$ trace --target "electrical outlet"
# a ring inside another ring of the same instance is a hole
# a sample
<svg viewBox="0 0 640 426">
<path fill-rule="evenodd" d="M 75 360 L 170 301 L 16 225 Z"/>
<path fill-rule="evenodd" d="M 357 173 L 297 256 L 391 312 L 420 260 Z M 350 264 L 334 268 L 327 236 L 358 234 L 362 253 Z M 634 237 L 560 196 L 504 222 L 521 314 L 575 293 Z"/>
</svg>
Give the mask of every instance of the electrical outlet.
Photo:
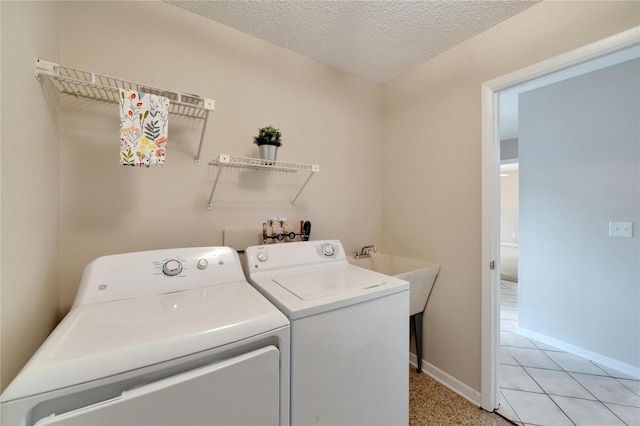
<svg viewBox="0 0 640 426">
<path fill-rule="evenodd" d="M 633 222 L 609 222 L 609 236 L 624 237 L 633 237 Z"/>
</svg>

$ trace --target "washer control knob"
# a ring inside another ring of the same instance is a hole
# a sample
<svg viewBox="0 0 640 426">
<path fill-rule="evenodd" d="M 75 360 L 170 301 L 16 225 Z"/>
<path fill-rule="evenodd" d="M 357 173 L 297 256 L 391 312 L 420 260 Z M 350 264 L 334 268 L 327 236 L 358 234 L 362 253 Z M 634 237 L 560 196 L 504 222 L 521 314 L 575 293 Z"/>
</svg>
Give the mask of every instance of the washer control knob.
<svg viewBox="0 0 640 426">
<path fill-rule="evenodd" d="M 197 261 L 197 268 L 203 270 L 201 269 L 205 269 L 208 265 L 208 261 L 206 258 L 202 258 Z"/>
<path fill-rule="evenodd" d="M 169 260 L 163 264 L 162 269 L 163 273 L 168 276 L 176 276 L 182 271 L 183 267 L 180 261 L 179 261 L 175 259 L 170 259 L 172 260 Z"/>
<path fill-rule="evenodd" d="M 326 244 L 322 246 L 322 251 L 325 256 L 330 257 L 334 255 L 335 253 L 335 247 L 331 244 Z"/>
<path fill-rule="evenodd" d="M 257 253 L 257 258 L 260 262 L 264 262 L 268 260 L 269 257 L 267 252 L 261 252 Z"/>
</svg>

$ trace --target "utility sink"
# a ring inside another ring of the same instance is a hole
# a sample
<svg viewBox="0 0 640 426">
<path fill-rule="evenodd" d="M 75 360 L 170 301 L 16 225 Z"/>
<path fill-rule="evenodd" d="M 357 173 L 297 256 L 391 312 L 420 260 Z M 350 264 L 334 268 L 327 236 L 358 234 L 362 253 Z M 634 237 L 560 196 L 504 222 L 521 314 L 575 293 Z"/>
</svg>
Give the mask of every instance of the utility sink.
<svg viewBox="0 0 640 426">
<path fill-rule="evenodd" d="M 380 253 L 372 253 L 369 257 L 357 258 L 353 255 L 347 257 L 348 262 L 353 265 L 387 275 L 393 276 L 406 281 L 410 282 L 410 316 L 424 311 L 429 296 L 436 278 L 439 272 L 440 266 L 436 264 L 432 264 L 419 260 Z"/>
<path fill-rule="evenodd" d="M 432 264 L 419 260 L 385 254 L 372 253 L 363 257 L 358 258 L 354 255 L 346 257 L 350 264 L 383 274 L 393 276 L 409 282 L 410 286 L 410 316 L 415 328 L 415 334 L 417 369 L 418 373 L 422 371 L 422 347 L 423 312 L 437 276 L 439 272 L 440 266 L 436 264 Z"/>
</svg>

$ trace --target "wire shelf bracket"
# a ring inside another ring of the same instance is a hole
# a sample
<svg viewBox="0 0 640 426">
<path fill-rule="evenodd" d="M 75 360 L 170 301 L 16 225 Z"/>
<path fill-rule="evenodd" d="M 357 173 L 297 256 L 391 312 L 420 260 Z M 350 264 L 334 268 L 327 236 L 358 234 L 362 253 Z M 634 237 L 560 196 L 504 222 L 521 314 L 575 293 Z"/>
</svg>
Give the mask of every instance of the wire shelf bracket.
<svg viewBox="0 0 640 426">
<path fill-rule="evenodd" d="M 207 209 L 211 210 L 213 206 L 212 202 L 221 172 L 226 167 L 244 168 L 260 170 L 265 170 L 295 173 L 299 171 L 308 172 L 309 174 L 290 203 L 292 209 L 295 208 L 295 204 L 300 195 L 307 185 L 313 175 L 319 171 L 319 165 L 314 165 L 286 162 L 272 161 L 255 158 L 235 156 L 227 154 L 219 154 L 217 158 L 210 162 L 209 165 L 218 167 L 211 192 L 208 200 Z"/>
<path fill-rule="evenodd" d="M 52 85 L 59 93 L 114 103 L 119 103 L 119 89 L 133 90 L 165 97 L 170 100 L 170 113 L 186 117 L 203 120 L 203 124 L 197 152 L 195 158 L 195 164 L 199 165 L 205 133 L 210 112 L 215 110 L 215 100 L 201 97 L 198 95 L 175 92 L 104 75 L 88 72 L 40 59 L 36 59 L 36 66 L 35 75 L 38 80 L 45 76 L 51 81 Z"/>
</svg>

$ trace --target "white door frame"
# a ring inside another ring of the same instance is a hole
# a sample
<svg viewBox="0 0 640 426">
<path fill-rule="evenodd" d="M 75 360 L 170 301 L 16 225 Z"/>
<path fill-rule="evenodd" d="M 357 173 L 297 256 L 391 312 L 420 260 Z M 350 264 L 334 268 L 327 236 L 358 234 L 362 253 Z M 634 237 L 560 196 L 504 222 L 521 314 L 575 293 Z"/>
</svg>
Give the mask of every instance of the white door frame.
<svg viewBox="0 0 640 426">
<path fill-rule="evenodd" d="M 636 27 L 580 48 L 486 82 L 481 84 L 481 100 L 482 146 L 481 150 L 482 172 L 482 235 L 481 344 L 481 408 L 492 412 L 497 406 L 498 381 L 497 379 L 498 367 L 500 311 L 499 306 L 499 276 L 500 266 L 499 257 L 500 235 L 500 187 L 499 166 L 500 162 L 498 98 L 499 92 L 537 78 L 604 56 L 640 43 L 640 27 Z M 495 269 L 490 269 L 491 261 L 495 262 Z"/>
</svg>

